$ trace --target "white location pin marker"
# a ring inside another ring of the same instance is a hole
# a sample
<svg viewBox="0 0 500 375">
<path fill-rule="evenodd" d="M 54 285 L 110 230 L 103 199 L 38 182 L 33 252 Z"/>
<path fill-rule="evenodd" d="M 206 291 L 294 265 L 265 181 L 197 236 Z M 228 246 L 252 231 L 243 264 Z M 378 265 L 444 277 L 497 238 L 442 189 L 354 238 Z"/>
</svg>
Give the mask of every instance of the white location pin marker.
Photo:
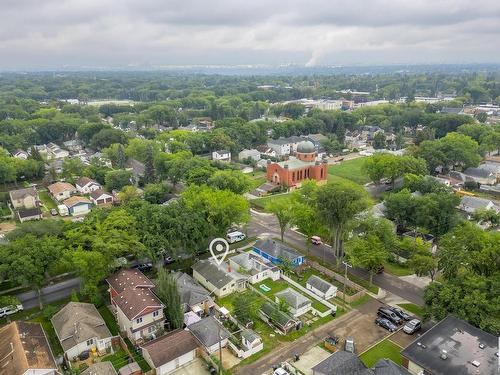
<svg viewBox="0 0 500 375">
<path fill-rule="evenodd" d="M 221 238 L 216 238 L 211 241 L 211 242 L 209 246 L 209 249 L 212 255 L 212 257 L 218 265 L 221 265 L 227 255 L 229 251 L 229 244 L 225 239 Z"/>
</svg>

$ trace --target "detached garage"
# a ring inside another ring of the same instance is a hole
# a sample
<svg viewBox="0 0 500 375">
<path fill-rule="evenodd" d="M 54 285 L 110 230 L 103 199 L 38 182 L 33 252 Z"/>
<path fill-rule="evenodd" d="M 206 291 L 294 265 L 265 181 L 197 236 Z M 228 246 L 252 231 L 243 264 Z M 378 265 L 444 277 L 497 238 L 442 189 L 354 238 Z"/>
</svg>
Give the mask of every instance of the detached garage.
<svg viewBox="0 0 500 375">
<path fill-rule="evenodd" d="M 196 359 L 196 351 L 199 345 L 197 341 L 191 332 L 184 330 L 178 330 L 169 333 L 157 339 L 150 341 L 142 346 L 142 355 L 151 367 L 155 369 L 157 375 L 164 375 L 169 374 L 178 368 L 186 365 Z"/>
<path fill-rule="evenodd" d="M 92 202 L 88 198 L 79 196 L 74 196 L 67 199 L 63 202 L 68 209 L 69 213 L 73 216 L 84 215 L 91 211 Z"/>
</svg>

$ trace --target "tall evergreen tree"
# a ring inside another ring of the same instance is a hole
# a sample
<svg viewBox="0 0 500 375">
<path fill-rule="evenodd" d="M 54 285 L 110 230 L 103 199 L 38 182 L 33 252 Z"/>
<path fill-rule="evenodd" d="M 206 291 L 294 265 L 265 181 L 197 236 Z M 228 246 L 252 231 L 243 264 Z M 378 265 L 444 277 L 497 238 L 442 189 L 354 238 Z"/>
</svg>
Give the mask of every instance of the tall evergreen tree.
<svg viewBox="0 0 500 375">
<path fill-rule="evenodd" d="M 183 322 L 183 314 L 180 295 L 177 288 L 175 280 L 171 276 L 165 269 L 161 268 L 158 272 L 158 276 L 157 289 L 158 295 L 164 304 L 165 306 L 165 314 L 170 323 L 172 329 L 182 328 Z"/>
<path fill-rule="evenodd" d="M 116 163 L 118 168 L 121 169 L 125 168 L 126 160 L 127 159 L 125 153 L 124 147 L 121 143 L 118 147 L 117 154 L 117 159 Z"/>
<path fill-rule="evenodd" d="M 153 149 L 152 145 L 149 145 L 147 149 L 145 160 L 145 165 L 144 182 L 145 184 L 149 183 L 153 183 L 156 182 L 156 173 L 154 163 L 154 156 Z"/>
</svg>

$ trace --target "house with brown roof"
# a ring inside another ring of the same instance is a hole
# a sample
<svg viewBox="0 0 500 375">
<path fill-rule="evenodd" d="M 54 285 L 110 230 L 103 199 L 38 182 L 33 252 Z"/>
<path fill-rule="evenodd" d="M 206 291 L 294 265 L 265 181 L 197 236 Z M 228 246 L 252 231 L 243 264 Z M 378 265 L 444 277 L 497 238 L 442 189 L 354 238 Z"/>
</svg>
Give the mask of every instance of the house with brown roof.
<svg viewBox="0 0 500 375">
<path fill-rule="evenodd" d="M 73 196 L 63 201 L 63 204 L 67 207 L 70 214 L 74 216 L 80 215 L 84 215 L 91 211 L 92 203 L 88 198 L 80 196 Z"/>
<path fill-rule="evenodd" d="M 82 194 L 89 194 L 94 191 L 97 190 L 101 189 L 102 187 L 98 182 L 94 181 L 94 180 L 84 176 L 85 177 L 80 177 L 76 182 L 76 189 Z"/>
<path fill-rule="evenodd" d="M 55 199 L 59 202 L 69 198 L 72 195 L 77 193 L 78 192 L 75 187 L 71 184 L 66 182 L 60 182 L 60 181 L 50 185 L 47 187 L 50 193 L 53 197 Z"/>
<path fill-rule="evenodd" d="M 38 203 L 39 199 L 37 190 L 33 187 L 29 187 L 31 188 L 27 188 L 9 191 L 9 195 L 14 209 L 24 208 L 28 209 L 38 207 Z"/>
<path fill-rule="evenodd" d="M 74 302 L 70 302 L 51 318 L 51 322 L 67 359 L 73 360 L 83 352 L 94 349 L 101 353 L 105 353 L 112 349 L 112 340 L 113 336 L 106 325 L 102 317 L 95 306 L 89 303 Z"/>
<path fill-rule="evenodd" d="M 47 375 L 55 375 L 57 368 L 49 343 L 41 325 L 37 323 L 29 323 L 21 321 L 16 321 L 8 324 L 0 329 L 0 375 L 22 375 L 26 374 Z"/>
<path fill-rule="evenodd" d="M 164 375 L 169 374 L 179 368 L 188 364 L 196 359 L 197 350 L 200 345 L 191 332 L 186 330 L 177 330 L 164 335 L 141 346 L 143 356 L 150 366 L 155 369 L 157 375 Z"/>
<path fill-rule="evenodd" d="M 97 206 L 108 205 L 112 204 L 114 201 L 114 197 L 112 194 L 108 193 L 101 189 L 97 189 L 99 190 L 95 190 L 90 193 L 90 198 L 93 204 Z"/>
<path fill-rule="evenodd" d="M 163 312 L 164 306 L 157 296 L 152 291 L 155 286 L 143 273 L 136 269 L 121 269 L 106 280 L 109 285 L 110 298 L 112 305 L 116 312 L 115 316 L 121 331 L 132 341 L 135 342 L 152 337 L 163 326 L 165 318 Z"/>
</svg>

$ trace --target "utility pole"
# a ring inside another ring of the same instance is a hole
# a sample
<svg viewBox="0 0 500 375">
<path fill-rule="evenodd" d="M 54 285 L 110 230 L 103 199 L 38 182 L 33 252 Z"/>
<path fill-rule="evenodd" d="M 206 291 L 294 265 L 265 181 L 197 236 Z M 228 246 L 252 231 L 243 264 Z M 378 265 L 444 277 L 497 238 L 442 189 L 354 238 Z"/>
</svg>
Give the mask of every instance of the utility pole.
<svg viewBox="0 0 500 375">
<path fill-rule="evenodd" d="M 345 302 L 346 290 L 346 284 L 348 279 L 347 278 L 347 271 L 348 267 L 351 268 L 352 268 L 352 265 L 351 265 L 345 261 L 342 261 L 342 263 L 345 267 L 344 283 L 343 288 L 343 301 L 345 306 L 346 300 Z"/>
</svg>

